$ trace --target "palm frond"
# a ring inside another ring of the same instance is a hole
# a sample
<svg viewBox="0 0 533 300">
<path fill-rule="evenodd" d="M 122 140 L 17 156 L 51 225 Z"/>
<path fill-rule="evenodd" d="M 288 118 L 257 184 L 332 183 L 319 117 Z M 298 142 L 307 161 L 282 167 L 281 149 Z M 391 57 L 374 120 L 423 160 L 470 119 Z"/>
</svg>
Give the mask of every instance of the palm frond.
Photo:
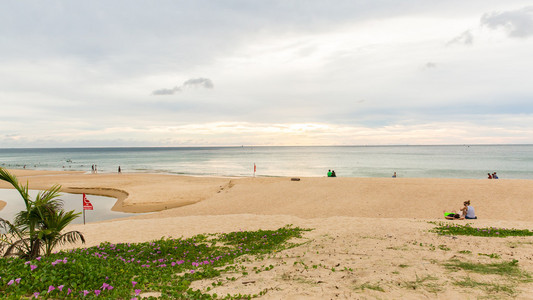
<svg viewBox="0 0 533 300">
<path fill-rule="evenodd" d="M 3 256 L 5 257 L 14 256 L 22 256 L 26 253 L 30 253 L 30 239 L 28 238 L 18 240 L 14 241 L 7 246 Z"/>
<path fill-rule="evenodd" d="M 78 231 L 71 231 L 61 235 L 57 240 L 57 244 L 62 245 L 68 243 L 74 243 L 78 241 L 79 240 L 83 243 L 85 243 L 85 239 L 82 233 Z"/>
<path fill-rule="evenodd" d="M 28 208 L 31 202 L 31 201 L 28 190 L 28 183 L 24 186 L 20 185 L 17 178 L 6 169 L 0 167 L 0 180 L 5 181 L 11 184 L 19 193 L 23 199 L 24 203 L 25 201 L 26 208 Z"/>
</svg>

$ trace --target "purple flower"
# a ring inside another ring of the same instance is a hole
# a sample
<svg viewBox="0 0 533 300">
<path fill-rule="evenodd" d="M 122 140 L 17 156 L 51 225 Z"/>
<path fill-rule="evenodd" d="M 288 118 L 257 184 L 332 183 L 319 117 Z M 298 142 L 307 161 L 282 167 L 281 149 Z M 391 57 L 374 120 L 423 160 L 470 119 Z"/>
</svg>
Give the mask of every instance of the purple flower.
<svg viewBox="0 0 533 300">
<path fill-rule="evenodd" d="M 55 287 L 51 285 L 50 285 L 48 289 L 48 293 L 49 293 L 54 290 L 55 290 Z"/>
<path fill-rule="evenodd" d="M 67 294 L 67 295 L 71 295 L 69 294 L 73 291 L 69 288 L 68 287 Z"/>
<path fill-rule="evenodd" d="M 84 289 L 82 293 L 85 295 L 83 296 L 87 296 L 89 293 L 89 291 L 85 290 Z"/>
<path fill-rule="evenodd" d="M 21 279 L 22 278 L 18 278 L 14 280 L 16 281 L 15 282 L 18 284 L 20 283 Z"/>
<path fill-rule="evenodd" d="M 32 271 L 38 267 L 35 265 L 30 265 L 30 267 L 31 271 Z"/>
<path fill-rule="evenodd" d="M 34 294 L 33 292 L 33 297 L 37 299 L 39 297 L 40 293 L 39 292 L 35 292 Z"/>
<path fill-rule="evenodd" d="M 64 287 L 64 285 L 61 285 L 56 288 L 59 289 L 61 292 Z"/>
<path fill-rule="evenodd" d="M 104 283 L 103 282 L 102 289 L 102 290 L 106 290 L 109 285 L 110 284 Z"/>
<path fill-rule="evenodd" d="M 13 284 L 14 282 L 14 280 L 10 280 L 7 285 L 9 286 Z"/>
<path fill-rule="evenodd" d="M 140 294 L 141 290 L 139 289 L 135 289 L 135 295 L 138 296 Z"/>
<path fill-rule="evenodd" d="M 98 295 L 102 292 L 100 290 L 96 290 L 94 291 L 97 297 L 98 296 L 100 296 Z"/>
<path fill-rule="evenodd" d="M 137 283 L 138 282 L 132 281 L 132 286 L 135 287 L 135 286 Z"/>
</svg>

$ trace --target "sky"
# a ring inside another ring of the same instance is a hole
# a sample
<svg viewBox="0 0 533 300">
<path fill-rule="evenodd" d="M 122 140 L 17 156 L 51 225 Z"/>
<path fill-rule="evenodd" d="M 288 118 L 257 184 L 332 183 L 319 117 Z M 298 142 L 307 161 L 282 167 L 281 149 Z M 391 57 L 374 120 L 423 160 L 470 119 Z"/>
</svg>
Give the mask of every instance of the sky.
<svg viewBox="0 0 533 300">
<path fill-rule="evenodd" d="M 119 1 L 73 1 L 3 0 L 0 12 L 0 148 L 35 147 L 231 146 L 250 145 L 408 145 L 475 144 L 533 144 L 533 5 L 532 1 L 498 0 L 337 0 L 325 1 L 305 0 Z"/>
</svg>

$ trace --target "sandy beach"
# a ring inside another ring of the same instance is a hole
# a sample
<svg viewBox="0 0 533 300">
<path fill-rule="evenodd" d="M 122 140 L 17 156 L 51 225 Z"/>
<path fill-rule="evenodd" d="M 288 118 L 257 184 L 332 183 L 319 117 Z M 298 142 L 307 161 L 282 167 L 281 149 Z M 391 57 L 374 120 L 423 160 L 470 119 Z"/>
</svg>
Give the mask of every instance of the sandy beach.
<svg viewBox="0 0 533 300">
<path fill-rule="evenodd" d="M 128 212 L 154 212 L 129 218 L 82 225 L 71 225 L 69 229 L 83 231 L 89 247 L 104 241 L 116 243 L 148 241 L 168 236 L 187 237 L 202 233 L 214 233 L 241 230 L 274 229 L 290 224 L 312 230 L 304 235 L 305 244 L 279 253 L 261 262 L 248 263 L 251 268 L 255 265 L 274 265 L 272 270 L 240 277 L 212 290 L 218 294 L 255 293 L 267 289 L 263 299 L 446 299 L 464 298 L 471 299 L 487 297 L 533 299 L 533 282 L 513 282 L 516 292 L 512 293 L 457 285 L 457 280 L 468 278 L 493 284 L 503 284 L 500 277 L 451 270 L 445 266 L 452 259 L 484 263 L 518 260 L 520 268 L 526 272 L 533 272 L 533 237 L 488 238 L 465 236 L 441 236 L 429 231 L 436 226 L 430 222 L 469 223 L 477 227 L 497 227 L 529 229 L 533 228 L 533 180 L 412 179 L 406 178 L 303 178 L 299 181 L 293 181 L 289 178 L 231 178 L 193 177 L 153 174 L 86 174 L 78 172 L 53 172 L 22 170 L 12 170 L 22 183 L 28 182 L 31 189 L 44 189 L 60 183 L 64 192 L 110 196 L 118 199 L 112 210 Z M 443 210 L 458 210 L 464 200 L 470 200 L 476 210 L 479 220 L 447 221 L 443 219 Z M 194 288 L 205 289 L 211 282 L 194 283 Z M 6 183 L 0 181 L 0 188 L 9 188 Z"/>
</svg>

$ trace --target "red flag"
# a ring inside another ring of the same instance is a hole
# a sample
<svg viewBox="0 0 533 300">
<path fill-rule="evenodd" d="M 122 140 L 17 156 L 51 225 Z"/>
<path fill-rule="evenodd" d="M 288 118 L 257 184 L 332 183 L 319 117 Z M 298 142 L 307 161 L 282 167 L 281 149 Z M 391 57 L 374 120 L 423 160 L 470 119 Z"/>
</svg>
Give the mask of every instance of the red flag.
<svg viewBox="0 0 533 300">
<path fill-rule="evenodd" d="M 83 194 L 83 210 L 93 210 L 93 206 L 89 200 L 87 199 L 85 194 Z"/>
</svg>

